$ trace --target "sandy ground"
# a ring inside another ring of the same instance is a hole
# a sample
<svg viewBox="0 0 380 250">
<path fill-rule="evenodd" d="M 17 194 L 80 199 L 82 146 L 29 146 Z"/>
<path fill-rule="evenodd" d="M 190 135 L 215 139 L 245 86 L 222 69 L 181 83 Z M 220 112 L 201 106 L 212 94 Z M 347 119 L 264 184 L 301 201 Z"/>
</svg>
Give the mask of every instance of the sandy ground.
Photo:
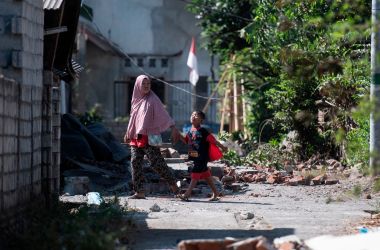
<svg viewBox="0 0 380 250">
<path fill-rule="evenodd" d="M 149 195 L 143 200 L 128 199 L 127 194 L 119 196 L 120 203 L 130 209 L 129 217 L 135 223 L 136 227 L 128 233 L 129 249 L 175 249 L 179 241 L 189 239 L 203 239 L 233 237 L 238 238 L 244 238 L 262 235 L 272 240 L 278 237 L 294 234 L 304 240 L 314 237 L 327 234 L 340 235 L 357 232 L 357 227 L 371 216 L 363 210 L 380 210 L 380 193 L 374 194 L 370 188 L 370 179 L 352 174 L 350 178 L 342 180 L 338 184 L 332 185 L 308 186 L 295 186 L 260 184 L 245 184 L 242 191 L 237 192 L 227 191 L 220 201 L 210 202 L 207 197 L 207 189 L 200 187 L 201 193 L 192 197 L 190 202 L 184 202 L 169 194 Z M 86 202 L 86 196 L 60 196 L 61 201 L 74 202 Z M 361 187 L 358 196 L 353 195 L 354 187 Z"/>
<path fill-rule="evenodd" d="M 121 202 L 136 212 L 131 213 L 131 219 L 136 223 L 136 228 L 129 233 L 131 249 L 176 249 L 177 243 L 181 240 L 189 239 L 222 238 L 227 237 L 244 238 L 262 235 L 272 240 L 278 237 L 295 234 L 302 239 L 307 239 L 326 234 L 341 235 L 347 233 L 363 219 L 370 216 L 362 210 L 376 209 L 380 197 L 372 194 L 372 199 L 368 199 L 366 187 L 368 180 L 360 179 L 348 179 L 338 184 L 329 186 L 292 186 L 261 184 L 249 184 L 244 191 L 227 195 L 217 202 L 209 202 L 205 193 L 192 197 L 191 202 L 184 202 L 174 198 L 170 195 L 149 196 L 144 200 L 137 200 L 120 197 Z M 364 189 L 359 197 L 354 197 L 351 191 L 354 185 L 360 185 Z"/>
</svg>

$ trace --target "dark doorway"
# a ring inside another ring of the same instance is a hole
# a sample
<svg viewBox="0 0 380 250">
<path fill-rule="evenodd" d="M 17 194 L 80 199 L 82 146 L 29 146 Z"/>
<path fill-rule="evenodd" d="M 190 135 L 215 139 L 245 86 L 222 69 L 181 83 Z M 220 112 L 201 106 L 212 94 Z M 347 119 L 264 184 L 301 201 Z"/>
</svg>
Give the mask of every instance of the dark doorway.
<svg viewBox="0 0 380 250">
<path fill-rule="evenodd" d="M 114 81 L 114 117 L 123 116 L 128 116 L 130 112 L 131 106 L 131 102 L 135 81 L 136 78 L 130 78 L 130 81 Z M 152 91 L 160 98 L 161 102 L 165 104 L 165 84 L 162 82 L 155 79 L 151 79 L 151 85 Z"/>
</svg>

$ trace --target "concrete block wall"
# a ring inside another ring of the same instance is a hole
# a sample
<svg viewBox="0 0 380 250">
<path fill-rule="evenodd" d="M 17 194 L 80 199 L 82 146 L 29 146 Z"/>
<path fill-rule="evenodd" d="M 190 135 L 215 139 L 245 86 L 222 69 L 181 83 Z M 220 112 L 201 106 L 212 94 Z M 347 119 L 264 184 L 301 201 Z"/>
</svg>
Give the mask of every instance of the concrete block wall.
<svg viewBox="0 0 380 250">
<path fill-rule="evenodd" d="M 43 2 L 35 0 L 4 0 L 0 2 L 0 35 L 1 39 L 0 48 L 0 60 L 3 74 L 10 78 L 27 85 L 37 85 L 42 86 L 42 74 L 43 54 L 43 27 L 44 21 Z"/>
<path fill-rule="evenodd" d="M 43 198 L 42 191 L 42 151 L 43 143 L 42 139 L 43 101 L 43 25 L 44 19 L 43 2 L 39 0 L 1 0 L 0 5 L 0 230 L 4 225 L 4 220 L 14 224 L 20 214 L 27 209 L 30 204 Z"/>
</svg>

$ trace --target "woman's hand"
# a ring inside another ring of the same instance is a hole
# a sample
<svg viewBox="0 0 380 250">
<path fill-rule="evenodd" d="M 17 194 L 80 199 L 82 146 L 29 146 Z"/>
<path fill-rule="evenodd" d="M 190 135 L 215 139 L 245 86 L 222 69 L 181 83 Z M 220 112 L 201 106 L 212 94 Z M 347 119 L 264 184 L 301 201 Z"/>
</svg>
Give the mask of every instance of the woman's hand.
<svg viewBox="0 0 380 250">
<path fill-rule="evenodd" d="M 127 132 L 124 136 L 124 143 L 129 143 L 130 141 L 130 140 L 127 135 Z"/>
<path fill-rule="evenodd" d="M 172 128 L 171 135 L 172 143 L 174 144 L 179 140 L 181 136 L 179 131 L 178 130 L 175 126 L 170 127 Z"/>
</svg>

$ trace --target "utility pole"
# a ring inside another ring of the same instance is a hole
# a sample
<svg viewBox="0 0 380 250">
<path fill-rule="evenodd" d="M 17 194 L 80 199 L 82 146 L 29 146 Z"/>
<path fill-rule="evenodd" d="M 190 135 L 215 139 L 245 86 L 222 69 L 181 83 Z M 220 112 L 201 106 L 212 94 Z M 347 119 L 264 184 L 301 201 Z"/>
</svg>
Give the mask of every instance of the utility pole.
<svg viewBox="0 0 380 250">
<path fill-rule="evenodd" d="M 380 27 L 380 0 L 372 0 L 372 24 L 371 47 L 371 101 L 374 102 L 374 108 L 371 113 L 370 120 L 370 166 L 372 170 L 374 175 L 380 175 L 380 118 L 379 114 L 380 102 Z"/>
</svg>

